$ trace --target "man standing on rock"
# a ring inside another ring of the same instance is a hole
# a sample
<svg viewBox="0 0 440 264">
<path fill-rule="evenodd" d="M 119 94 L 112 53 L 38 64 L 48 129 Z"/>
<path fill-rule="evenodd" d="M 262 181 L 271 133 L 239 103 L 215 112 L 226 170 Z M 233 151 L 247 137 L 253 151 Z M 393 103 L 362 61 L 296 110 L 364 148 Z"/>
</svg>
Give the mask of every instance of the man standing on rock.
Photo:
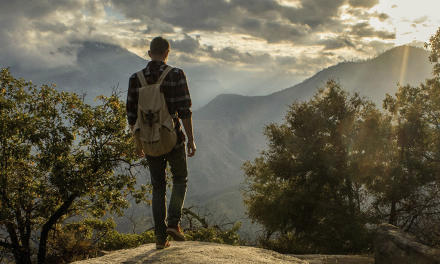
<svg viewBox="0 0 440 264">
<path fill-rule="evenodd" d="M 177 136 L 177 142 L 174 148 L 168 153 L 158 156 L 153 156 L 145 155 L 142 149 L 136 149 L 138 156 L 147 158 L 153 187 L 153 195 L 152 204 L 155 229 L 156 249 L 164 249 L 170 245 L 167 239 L 169 234 L 175 241 L 184 241 L 185 237 L 181 231 L 180 224 L 182 214 L 182 210 L 187 188 L 187 156 L 190 157 L 194 156 L 196 149 L 193 136 L 192 113 L 190 109 L 192 105 L 185 74 L 180 68 L 173 68 L 165 77 L 160 88 L 164 95 L 169 114 L 173 117 L 174 124 Z M 142 71 L 148 85 L 155 84 L 159 79 L 164 70 L 168 67 L 166 63 L 170 49 L 170 45 L 168 41 L 161 37 L 157 37 L 152 40 L 148 54 L 152 59 Z M 127 112 L 128 122 L 132 130 L 138 118 L 138 110 L 139 90 L 142 86 L 138 76 L 135 72 L 130 78 L 127 99 Z M 167 187 L 165 170 L 168 162 L 169 163 L 173 180 L 173 186 L 167 219 L 166 196 L 166 191 Z M 180 120 L 181 120 L 187 136 L 187 145 L 188 151 L 186 155 L 185 140 L 185 135 L 181 126 Z"/>
</svg>

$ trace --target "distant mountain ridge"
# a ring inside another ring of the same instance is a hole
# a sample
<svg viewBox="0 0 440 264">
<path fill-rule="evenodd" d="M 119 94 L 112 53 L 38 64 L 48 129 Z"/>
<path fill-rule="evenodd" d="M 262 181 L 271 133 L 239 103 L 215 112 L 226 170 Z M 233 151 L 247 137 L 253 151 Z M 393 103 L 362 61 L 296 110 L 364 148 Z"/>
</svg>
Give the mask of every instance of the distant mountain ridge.
<svg viewBox="0 0 440 264">
<path fill-rule="evenodd" d="M 240 112 L 244 113 L 243 109 L 253 108 L 251 112 L 269 112 L 271 122 L 276 121 L 271 117 L 278 117 L 277 121 L 280 121 L 279 117 L 279 113 L 273 113 L 274 107 L 278 106 L 287 110 L 285 104 L 291 104 L 295 99 L 300 101 L 310 99 L 317 91 L 317 87 L 323 87 L 329 78 L 333 78 L 337 80 L 350 92 L 358 92 L 362 95 L 366 96 L 380 107 L 386 93 L 393 95 L 397 90 L 397 85 L 399 81 L 403 85 L 409 84 L 417 85 L 430 76 L 432 66 L 428 61 L 429 52 L 425 50 L 408 46 L 401 46 L 390 50 L 371 60 L 360 62 L 343 62 L 323 70 L 299 84 L 274 93 L 266 96 L 244 96 L 228 94 L 229 95 L 220 95 L 207 105 L 198 111 L 196 115 L 199 119 L 211 119 L 226 118 L 233 112 Z M 271 110 L 266 109 L 267 105 Z M 400 75 L 404 72 L 404 76 Z M 240 100 L 240 104 L 236 103 Z"/>
<path fill-rule="evenodd" d="M 26 70 L 16 67 L 11 67 L 10 71 L 15 78 L 23 77 L 27 80 L 32 80 L 34 84 L 56 84 L 59 89 L 80 94 L 86 93 L 91 102 L 97 96 L 102 94 L 107 95 L 111 93 L 113 87 L 118 87 L 122 91 L 126 91 L 128 87 L 128 79 L 134 73 L 146 67 L 148 61 L 122 47 L 115 45 L 97 42 L 83 42 L 78 51 L 76 64 L 52 69 Z M 193 108 L 196 109 L 204 105 L 210 101 L 216 96 L 228 91 L 216 80 L 201 80 L 189 78 L 193 102 Z M 126 93 L 124 92 L 121 99 L 125 100 Z M 3 69 L 10 65 L 0 65 Z"/>
</svg>

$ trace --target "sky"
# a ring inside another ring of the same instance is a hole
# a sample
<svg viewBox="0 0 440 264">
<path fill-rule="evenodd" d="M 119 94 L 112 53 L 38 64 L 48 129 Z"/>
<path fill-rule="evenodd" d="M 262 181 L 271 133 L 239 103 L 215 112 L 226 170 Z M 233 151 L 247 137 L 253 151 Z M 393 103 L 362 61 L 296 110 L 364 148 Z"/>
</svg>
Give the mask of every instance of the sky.
<svg viewBox="0 0 440 264">
<path fill-rule="evenodd" d="M 250 95 L 262 95 L 293 86 L 323 69 L 345 60 L 360 60 L 370 58 L 393 47 L 408 44 L 421 47 L 440 27 L 440 17 L 436 13 L 440 8 L 440 1 L 434 0 L 215 0 L 0 0 L 0 67 L 18 67 L 26 70 L 49 69 L 75 65 L 78 53 L 84 41 L 93 41 L 118 45 L 146 59 L 150 41 L 156 36 L 163 36 L 171 42 L 171 51 L 168 63 L 185 70 L 189 80 L 217 80 L 226 89 L 235 93 Z"/>
</svg>

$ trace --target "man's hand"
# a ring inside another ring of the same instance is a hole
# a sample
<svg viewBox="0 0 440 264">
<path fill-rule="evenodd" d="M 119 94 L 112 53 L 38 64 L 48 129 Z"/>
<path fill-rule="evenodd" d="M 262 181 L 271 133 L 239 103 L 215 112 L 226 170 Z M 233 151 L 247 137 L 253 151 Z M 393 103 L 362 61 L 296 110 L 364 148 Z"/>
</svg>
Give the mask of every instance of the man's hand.
<svg viewBox="0 0 440 264">
<path fill-rule="evenodd" d="M 137 156 L 142 158 L 145 157 L 145 155 L 142 149 L 136 149 L 136 154 L 139 155 Z"/>
<path fill-rule="evenodd" d="M 195 155 L 196 150 L 196 146 L 194 142 L 195 141 L 188 141 L 187 147 L 188 157 L 191 157 Z"/>
<path fill-rule="evenodd" d="M 191 118 L 181 119 L 182 123 L 186 133 L 188 141 L 187 145 L 187 149 L 188 157 L 190 157 L 194 156 L 196 151 L 196 147 L 194 142 L 193 131 L 192 118 L 190 117 Z"/>
</svg>

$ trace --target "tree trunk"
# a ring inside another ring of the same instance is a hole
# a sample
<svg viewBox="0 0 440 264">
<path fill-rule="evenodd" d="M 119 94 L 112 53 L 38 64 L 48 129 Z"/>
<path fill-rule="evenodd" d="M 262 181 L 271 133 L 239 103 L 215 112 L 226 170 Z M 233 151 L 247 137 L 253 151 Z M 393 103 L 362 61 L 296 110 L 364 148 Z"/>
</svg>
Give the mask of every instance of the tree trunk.
<svg viewBox="0 0 440 264">
<path fill-rule="evenodd" d="M 47 251 L 47 241 L 49 233 L 51 229 L 56 223 L 67 211 L 77 196 L 76 194 L 71 194 L 61 206 L 49 219 L 44 225 L 41 232 L 39 248 L 38 253 L 38 264 L 45 264 L 46 257 Z"/>
<path fill-rule="evenodd" d="M 391 204 L 390 215 L 388 223 L 395 226 L 396 224 L 396 218 L 397 214 L 396 209 L 396 202 L 394 201 L 393 200 Z"/>
</svg>

